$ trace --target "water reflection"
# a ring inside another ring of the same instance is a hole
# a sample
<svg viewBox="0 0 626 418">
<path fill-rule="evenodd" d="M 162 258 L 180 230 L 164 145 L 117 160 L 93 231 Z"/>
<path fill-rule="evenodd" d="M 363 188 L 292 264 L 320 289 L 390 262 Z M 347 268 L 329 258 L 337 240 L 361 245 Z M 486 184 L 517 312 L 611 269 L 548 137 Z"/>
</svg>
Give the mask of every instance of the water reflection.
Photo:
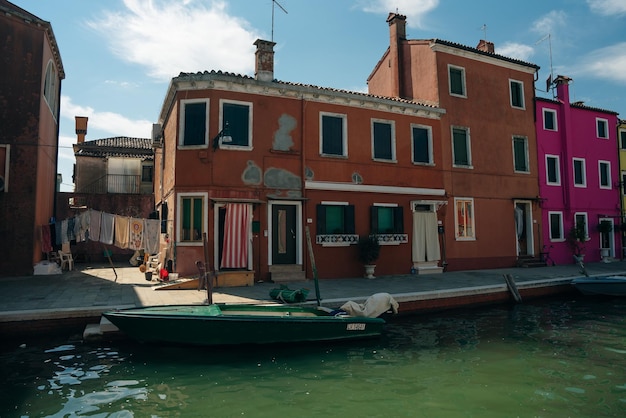
<svg viewBox="0 0 626 418">
<path fill-rule="evenodd" d="M 0 416 L 101 417 L 152 416 L 296 416 L 349 415 L 376 416 L 463 416 L 474 417 L 531 416 L 622 416 L 626 408 L 626 326 L 623 314 L 626 304 L 624 300 L 553 300 L 533 304 L 432 314 L 405 318 L 389 324 L 383 339 L 346 343 L 217 348 L 212 349 L 168 346 L 153 346 L 124 342 L 99 346 L 76 344 L 37 344 L 3 351 L 0 358 L 0 373 L 8 378 L 0 387 Z"/>
</svg>

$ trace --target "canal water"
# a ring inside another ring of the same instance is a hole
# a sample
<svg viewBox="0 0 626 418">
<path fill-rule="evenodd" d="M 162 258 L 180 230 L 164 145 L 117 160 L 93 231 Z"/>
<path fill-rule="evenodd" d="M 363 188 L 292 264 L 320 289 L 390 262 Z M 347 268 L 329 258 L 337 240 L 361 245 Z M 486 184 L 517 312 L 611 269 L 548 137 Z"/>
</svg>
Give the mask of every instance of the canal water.
<svg viewBox="0 0 626 418">
<path fill-rule="evenodd" d="M 0 354 L 0 417 L 293 417 L 626 417 L 626 299 L 586 299 L 582 298 L 552 299 L 518 305 L 463 310 L 406 317 L 389 323 L 383 338 L 358 342 L 216 349 L 145 345 L 129 341 L 89 344 L 62 339 L 33 342 L 3 342 Z"/>
</svg>

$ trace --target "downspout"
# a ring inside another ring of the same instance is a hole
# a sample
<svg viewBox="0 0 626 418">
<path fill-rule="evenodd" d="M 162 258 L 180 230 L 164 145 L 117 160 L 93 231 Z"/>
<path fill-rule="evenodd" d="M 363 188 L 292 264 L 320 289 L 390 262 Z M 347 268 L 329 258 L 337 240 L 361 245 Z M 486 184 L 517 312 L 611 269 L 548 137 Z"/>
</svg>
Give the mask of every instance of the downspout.
<svg viewBox="0 0 626 418">
<path fill-rule="evenodd" d="M 301 168 L 302 200 L 302 225 L 301 244 L 302 262 L 306 272 L 308 269 L 308 265 L 305 248 L 306 246 L 306 239 L 304 236 L 304 232 L 307 222 L 307 210 L 306 187 L 306 149 L 305 145 L 306 107 L 306 100 L 304 94 L 301 97 L 301 133 L 300 137 L 301 147 Z"/>
</svg>

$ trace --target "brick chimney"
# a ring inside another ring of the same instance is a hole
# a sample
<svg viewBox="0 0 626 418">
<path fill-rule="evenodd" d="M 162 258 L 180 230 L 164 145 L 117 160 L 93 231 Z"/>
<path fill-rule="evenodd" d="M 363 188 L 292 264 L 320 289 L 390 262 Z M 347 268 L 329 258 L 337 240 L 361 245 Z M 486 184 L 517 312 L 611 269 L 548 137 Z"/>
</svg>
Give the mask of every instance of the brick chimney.
<svg viewBox="0 0 626 418">
<path fill-rule="evenodd" d="M 257 47 L 255 54 L 255 78 L 260 81 L 274 81 L 274 52 L 273 47 L 277 44 L 274 42 L 257 39 L 254 43 Z"/>
<path fill-rule="evenodd" d="M 485 41 L 487 40 L 480 40 L 476 48 L 477 49 L 484 52 L 491 53 L 495 53 L 495 47 L 493 42 Z"/>
<path fill-rule="evenodd" d="M 80 144 L 85 142 L 85 137 L 87 133 L 87 131 L 88 117 L 79 116 L 75 116 L 75 130 L 77 137 L 77 143 Z"/>
<path fill-rule="evenodd" d="M 402 97 L 403 89 L 404 85 L 402 77 L 403 73 L 403 66 L 404 62 L 403 57 L 402 42 L 406 40 L 406 16 L 395 13 L 389 13 L 387 20 L 386 20 L 389 26 L 390 34 L 389 59 L 389 66 L 391 70 L 392 95 L 396 97 Z"/>
</svg>

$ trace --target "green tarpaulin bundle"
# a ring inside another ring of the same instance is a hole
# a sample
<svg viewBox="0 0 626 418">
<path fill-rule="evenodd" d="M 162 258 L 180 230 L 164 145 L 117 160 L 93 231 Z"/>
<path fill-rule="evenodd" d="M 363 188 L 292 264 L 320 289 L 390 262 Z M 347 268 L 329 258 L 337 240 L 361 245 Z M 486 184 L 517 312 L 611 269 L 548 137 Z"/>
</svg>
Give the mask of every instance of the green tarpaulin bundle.
<svg viewBox="0 0 626 418">
<path fill-rule="evenodd" d="M 309 290 L 304 288 L 294 290 L 290 289 L 285 285 L 281 285 L 279 289 L 273 289 L 270 291 L 270 295 L 273 299 L 282 301 L 286 303 L 305 302 L 308 295 Z"/>
</svg>

